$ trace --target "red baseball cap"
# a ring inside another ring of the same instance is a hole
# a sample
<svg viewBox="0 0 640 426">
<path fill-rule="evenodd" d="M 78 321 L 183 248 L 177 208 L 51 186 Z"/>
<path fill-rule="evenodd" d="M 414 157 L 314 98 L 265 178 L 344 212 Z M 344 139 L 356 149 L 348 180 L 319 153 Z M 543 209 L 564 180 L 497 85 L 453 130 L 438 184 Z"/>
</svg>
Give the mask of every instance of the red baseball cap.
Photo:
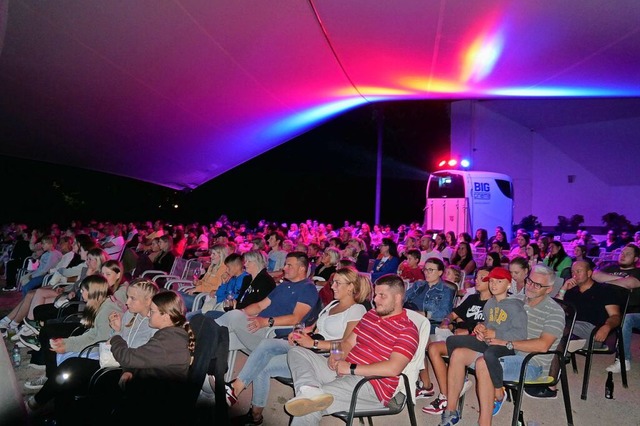
<svg viewBox="0 0 640 426">
<path fill-rule="evenodd" d="M 495 267 L 497 268 L 492 269 L 488 275 L 484 279 L 483 277 L 483 281 L 489 281 L 490 278 L 499 279 L 506 279 L 510 281 L 512 280 L 512 277 L 509 271 L 504 268 L 500 267 Z"/>
</svg>

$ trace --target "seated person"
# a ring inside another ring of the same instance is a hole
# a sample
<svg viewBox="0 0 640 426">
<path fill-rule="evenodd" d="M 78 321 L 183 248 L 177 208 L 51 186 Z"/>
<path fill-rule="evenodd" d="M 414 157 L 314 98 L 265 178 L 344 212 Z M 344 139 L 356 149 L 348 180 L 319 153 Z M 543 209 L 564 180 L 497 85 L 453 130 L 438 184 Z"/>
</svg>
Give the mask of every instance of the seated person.
<svg viewBox="0 0 640 426">
<path fill-rule="evenodd" d="M 230 252 L 227 244 L 216 244 L 210 249 L 211 257 L 210 263 L 204 276 L 195 280 L 193 287 L 188 288 L 181 293 L 185 302 L 187 309 L 191 311 L 196 293 L 210 293 L 211 298 L 215 297 L 217 291 L 223 282 L 228 281 L 230 277 L 228 267 L 225 261 Z"/>
<path fill-rule="evenodd" d="M 383 238 L 379 249 L 380 253 L 374 262 L 373 268 L 371 273 L 372 281 L 376 281 L 381 276 L 389 273 L 396 274 L 400 263 L 400 260 L 396 244 L 392 238 Z"/>
<path fill-rule="evenodd" d="M 54 235 L 42 237 L 42 247 L 43 253 L 40 257 L 37 269 L 24 275 L 21 279 L 20 283 L 22 286 L 22 294 L 24 298 L 28 292 L 41 286 L 44 279 L 51 269 L 56 267 L 56 266 L 63 256 L 61 252 L 56 247 L 57 239 Z"/>
<path fill-rule="evenodd" d="M 66 359 L 77 356 L 82 349 L 92 344 L 108 339 L 111 333 L 109 325 L 109 317 L 112 312 L 122 312 L 121 308 L 116 304 L 108 294 L 109 285 L 107 279 L 101 275 L 90 275 L 83 280 L 81 286 L 82 299 L 87 303 L 82 316 L 81 324 L 85 330 L 83 334 L 64 338 L 60 335 L 56 335 L 47 328 L 55 328 L 54 325 L 45 324 L 39 335 L 40 343 L 40 350 L 43 354 L 45 362 L 46 374 L 25 383 L 25 388 L 40 390 L 48 379 L 54 376 L 60 363 Z M 78 324 L 71 324 L 73 329 L 67 328 L 68 333 L 76 328 Z M 67 325 L 67 323 L 60 324 Z"/>
<path fill-rule="evenodd" d="M 175 256 L 173 252 L 173 238 L 169 235 L 162 235 L 159 242 L 160 252 L 153 261 L 153 269 L 162 271 L 166 273 L 170 273 L 175 259 Z"/>
<path fill-rule="evenodd" d="M 525 302 L 526 320 L 526 340 L 508 341 L 497 338 L 492 331 L 478 324 L 475 329 L 477 338 L 493 346 L 500 346 L 517 351 L 516 355 L 503 357 L 500 361 L 503 380 L 510 381 L 518 380 L 522 363 L 528 352 L 545 352 L 555 350 L 563 333 L 565 322 L 564 311 L 549 295 L 553 289 L 555 274 L 553 270 L 543 265 L 539 264 L 534 266 L 527 281 Z M 466 374 L 466 368 L 475 363 L 476 387 L 480 409 L 478 424 L 491 424 L 492 417 L 500 411 L 504 400 L 496 400 L 496 390 L 485 358 L 473 349 L 460 347 L 449 353 L 450 359 L 447 374 L 447 393 L 448 405 L 446 410 L 442 412 L 440 425 L 453 425 L 459 423 L 460 417 L 457 407 Z M 549 355 L 534 358 L 528 365 L 525 380 L 534 380 L 548 373 L 553 357 Z M 451 339 L 465 337 L 463 336 L 452 336 L 447 339 L 447 347 Z M 484 308 L 486 318 L 489 300 Z"/>
<path fill-rule="evenodd" d="M 480 354 L 484 357 L 495 391 L 495 401 L 503 402 L 505 398 L 505 394 L 503 386 L 503 373 L 499 358 L 510 355 L 516 355 L 512 345 L 490 345 L 491 339 L 498 339 L 509 342 L 516 340 L 524 340 L 527 336 L 527 317 L 522 299 L 508 298 L 508 291 L 510 287 L 512 277 L 508 270 L 499 267 L 494 269 L 483 279 L 488 281 L 490 290 L 493 296 L 487 301 L 483 309 L 484 323 L 477 324 L 474 330 L 474 335 L 450 336 L 446 341 L 447 351 L 450 355 L 458 348 L 468 348 Z"/>
<path fill-rule="evenodd" d="M 445 328 L 457 335 L 466 335 L 472 333 L 476 325 L 485 319 L 483 309 L 487 301 L 491 296 L 488 281 L 483 280 L 489 275 L 490 269 L 482 266 L 477 272 L 475 279 L 475 293 L 470 295 L 459 306 L 455 308 L 449 316 L 449 322 L 442 322 L 441 328 Z M 425 398 L 435 395 L 434 387 L 429 378 L 427 360 L 431 363 L 440 391 L 438 396 L 426 406 L 421 409 L 424 413 L 436 415 L 440 415 L 447 406 L 447 365 L 442 357 L 448 355 L 446 341 L 430 341 L 427 347 L 428 358 L 425 359 L 425 369 L 420 372 L 421 382 L 416 390 L 416 398 Z M 471 382 L 467 380 L 463 389 L 462 394 L 470 387 Z"/>
<path fill-rule="evenodd" d="M 572 264 L 572 277 L 566 280 L 559 292 L 558 298 L 572 304 L 576 309 L 576 321 L 574 326 L 572 340 L 577 339 L 584 340 L 585 347 L 593 330 L 598 329 L 593 339 L 601 345 L 612 330 L 620 325 L 621 318 L 620 307 L 614 293 L 607 284 L 595 282 L 592 278 L 593 271 L 589 263 L 584 261 L 577 261 Z"/>
<path fill-rule="evenodd" d="M 292 347 L 288 353 L 288 361 L 294 384 L 296 396 L 285 403 L 285 410 L 294 417 L 290 425 L 319 425 L 323 415 L 348 410 L 350 405 L 354 386 L 365 376 L 386 376 L 366 383 L 359 395 L 358 405 L 360 409 L 379 409 L 387 406 L 400 382 L 398 376 L 410 362 L 417 350 L 419 339 L 418 330 L 403 308 L 404 296 L 404 283 L 398 275 L 390 274 L 378 279 L 375 284 L 375 310 L 368 311 L 348 336 L 341 343 L 345 360 L 338 360 L 333 357 L 326 358 L 303 347 Z"/>
<path fill-rule="evenodd" d="M 437 258 L 431 258 L 426 261 L 424 268 L 426 279 L 425 281 L 416 281 L 412 287 L 406 292 L 405 301 L 405 308 L 425 313 L 431 324 L 431 333 L 435 333 L 435 328 L 439 325 L 442 320 L 447 317 L 452 310 L 455 296 L 455 291 L 443 282 L 442 277 L 445 267 L 444 262 Z"/>
<path fill-rule="evenodd" d="M 317 265 L 314 272 L 314 276 L 312 278 L 317 285 L 326 285 L 325 283 L 331 284 L 327 282 L 331 276 L 337 269 L 336 265 L 341 257 L 341 253 L 338 249 L 329 247 L 323 253 L 319 263 Z M 316 277 L 322 278 L 317 280 Z"/>
<path fill-rule="evenodd" d="M 138 415 L 141 407 L 158 405 L 164 408 L 148 414 L 146 419 L 153 424 L 168 425 L 181 424 L 184 398 L 188 393 L 186 388 L 189 370 L 195 351 L 195 335 L 185 317 L 185 308 L 181 297 L 174 291 L 163 291 L 153 296 L 149 314 L 149 326 L 157 330 L 148 342 L 136 348 L 129 347 L 128 343 L 121 335 L 115 335 L 110 340 L 112 355 L 124 370 L 119 383 L 125 389 L 121 405 L 117 407 L 113 415 L 114 424 L 121 421 L 128 423 L 134 415 Z"/>
<path fill-rule="evenodd" d="M 402 279 L 406 282 L 412 284 L 416 281 L 423 280 L 426 278 L 422 269 L 419 265 L 421 254 L 418 249 L 411 249 L 406 252 L 406 260 L 400 264 L 399 270 L 399 274 Z"/>
<path fill-rule="evenodd" d="M 253 382 L 252 406 L 243 424 L 259 424 L 262 419 L 262 414 L 268 398 L 269 382 L 271 377 L 291 377 L 287 359 L 287 352 L 295 345 L 305 348 L 329 352 L 331 345 L 330 341 L 345 338 L 349 335 L 358 322 L 368 310 L 361 304 L 369 298 L 371 287 L 370 281 L 367 276 L 357 272 L 354 268 L 342 268 L 337 270 L 332 279 L 332 288 L 335 294 L 335 300 L 323 309 L 319 315 L 316 323 L 306 327 L 303 333 L 296 330 L 289 334 L 288 340 L 278 339 L 267 339 L 262 341 L 255 351 L 251 353 L 244 366 L 237 378 L 227 385 L 227 393 L 230 397 L 230 402 L 235 403 L 239 394 Z"/>
<path fill-rule="evenodd" d="M 56 413 L 62 416 L 74 415 L 72 403 L 68 398 L 76 392 L 86 389 L 92 376 L 100 367 L 100 363 L 97 359 L 83 358 L 70 358 L 62 362 L 56 373 L 56 380 L 47 380 L 41 390 L 34 396 L 29 397 L 27 404 L 31 410 L 37 411 L 45 405 L 51 398 L 56 397 Z M 127 290 L 127 304 L 128 310 L 122 315 L 117 312 L 112 312 L 109 316 L 109 325 L 116 333 L 124 338 L 129 348 L 135 348 L 147 343 L 156 330 L 149 326 L 149 314 L 152 298 L 158 291 L 157 285 L 150 281 L 138 280 L 131 283 Z M 70 374 L 71 380 L 66 380 L 60 377 L 61 374 Z M 73 421 L 71 419 L 55 418 L 60 423 Z"/>
<path fill-rule="evenodd" d="M 463 241 L 459 242 L 455 252 L 451 258 L 450 264 L 458 266 L 468 276 L 473 275 L 475 272 L 477 266 L 472 253 L 470 244 Z"/>
<path fill-rule="evenodd" d="M 256 349 L 260 342 L 265 338 L 270 327 L 277 326 L 291 326 L 304 321 L 307 316 L 318 303 L 318 293 L 316 287 L 311 280 L 307 278 L 308 258 L 306 254 L 299 252 L 289 252 L 285 260 L 284 273 L 285 281 L 278 286 L 265 298 L 242 309 L 236 309 L 228 312 L 216 319 L 217 324 L 228 327 L 230 333 L 235 333 L 237 338 L 250 352 Z"/>
</svg>

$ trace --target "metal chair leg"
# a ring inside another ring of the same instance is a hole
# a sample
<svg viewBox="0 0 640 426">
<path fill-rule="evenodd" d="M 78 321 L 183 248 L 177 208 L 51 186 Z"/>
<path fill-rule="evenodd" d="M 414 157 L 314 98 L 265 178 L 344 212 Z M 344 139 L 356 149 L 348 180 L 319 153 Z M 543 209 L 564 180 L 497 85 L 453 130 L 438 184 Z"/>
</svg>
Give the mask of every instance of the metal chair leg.
<svg viewBox="0 0 640 426">
<path fill-rule="evenodd" d="M 561 363 L 560 367 L 561 371 L 560 373 L 561 385 L 566 414 L 567 418 L 567 422 L 568 426 L 573 426 L 573 421 L 569 389 L 567 374 L 566 368 L 565 364 Z"/>
<path fill-rule="evenodd" d="M 581 399 L 583 400 L 587 400 L 587 396 L 589 383 L 590 374 L 593 352 L 592 354 L 592 347 L 586 355 L 585 368 L 583 381 Z"/>
<path fill-rule="evenodd" d="M 573 371 L 576 375 L 578 373 L 576 357 L 575 353 L 571 353 L 571 358 L 570 356 L 572 367 L 573 367 Z"/>
<path fill-rule="evenodd" d="M 626 355 L 624 349 L 624 345 L 621 327 L 617 328 L 616 333 L 618 338 L 617 343 L 618 341 L 618 357 L 620 362 L 621 368 L 622 383 L 624 388 L 628 388 L 627 374 L 626 367 Z"/>
</svg>

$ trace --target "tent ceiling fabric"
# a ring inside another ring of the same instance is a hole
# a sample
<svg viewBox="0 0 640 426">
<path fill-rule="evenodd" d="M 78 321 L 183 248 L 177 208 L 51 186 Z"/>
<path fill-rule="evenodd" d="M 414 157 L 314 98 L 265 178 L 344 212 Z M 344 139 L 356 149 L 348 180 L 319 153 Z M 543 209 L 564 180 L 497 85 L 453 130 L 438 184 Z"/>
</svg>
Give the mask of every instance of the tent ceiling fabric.
<svg viewBox="0 0 640 426">
<path fill-rule="evenodd" d="M 522 113 L 509 109 L 512 118 L 536 124 L 546 115 L 557 127 L 583 118 L 573 110 L 567 111 L 565 123 L 553 113 L 549 98 L 607 98 L 640 97 L 640 1 L 563 0 L 526 1 L 494 0 L 401 0 L 397 1 L 343 0 L 216 1 L 212 0 L 154 1 L 0 0 L 0 13 L 9 10 L 0 20 L 0 103 L 2 141 L 0 154 L 51 162 L 107 172 L 175 188 L 193 188 L 347 110 L 366 103 L 389 100 L 446 99 L 540 99 L 535 109 L 522 102 Z M 621 110 L 622 118 L 629 118 L 629 110 Z"/>
</svg>

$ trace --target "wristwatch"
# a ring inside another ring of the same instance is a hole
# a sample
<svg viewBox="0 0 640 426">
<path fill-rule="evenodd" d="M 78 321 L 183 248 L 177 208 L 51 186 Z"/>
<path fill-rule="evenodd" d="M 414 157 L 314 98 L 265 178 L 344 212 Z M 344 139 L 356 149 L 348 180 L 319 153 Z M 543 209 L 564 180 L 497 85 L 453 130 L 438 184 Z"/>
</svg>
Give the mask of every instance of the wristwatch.
<svg viewBox="0 0 640 426">
<path fill-rule="evenodd" d="M 319 341 L 318 340 L 314 340 L 313 343 L 312 349 L 317 350 L 318 348 Z"/>
<path fill-rule="evenodd" d="M 268 325 L 269 327 L 273 327 L 275 322 L 275 319 L 273 317 L 269 317 L 268 320 Z"/>
<path fill-rule="evenodd" d="M 512 341 L 508 341 L 505 346 L 509 350 L 513 350 L 514 348 L 513 342 Z"/>
<path fill-rule="evenodd" d="M 355 370 L 357 366 L 357 364 L 353 363 L 351 364 L 350 365 L 350 373 L 351 375 L 355 375 Z"/>
</svg>

